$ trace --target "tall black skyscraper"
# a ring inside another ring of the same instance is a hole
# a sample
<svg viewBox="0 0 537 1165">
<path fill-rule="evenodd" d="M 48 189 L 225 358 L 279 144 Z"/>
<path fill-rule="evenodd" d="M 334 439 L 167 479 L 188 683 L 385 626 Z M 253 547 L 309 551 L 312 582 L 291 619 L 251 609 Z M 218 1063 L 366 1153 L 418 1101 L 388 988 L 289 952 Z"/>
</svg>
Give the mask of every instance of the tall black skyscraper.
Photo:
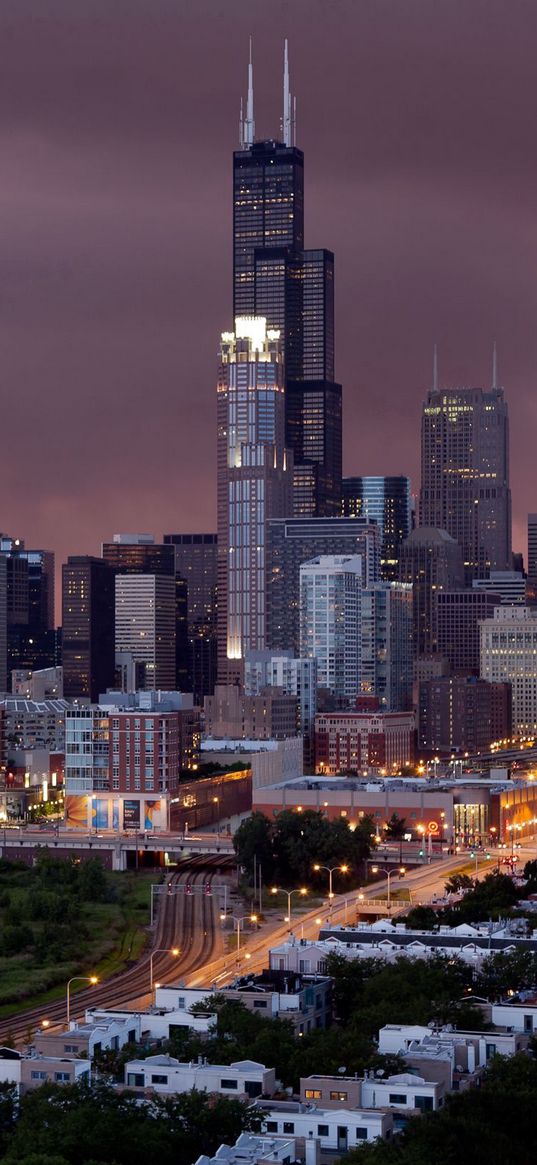
<svg viewBox="0 0 537 1165">
<path fill-rule="evenodd" d="M 256 142 L 253 103 L 253 72 L 250 58 L 246 119 L 241 118 L 241 147 L 234 155 L 233 257 L 233 316 L 266 316 L 268 327 L 280 330 L 285 366 L 286 408 L 286 445 L 294 454 L 294 512 L 296 516 L 336 516 L 340 513 L 341 482 L 341 386 L 334 382 L 334 255 L 328 250 L 304 250 L 304 156 L 294 143 L 295 129 L 289 87 L 286 41 L 284 63 L 283 142 L 272 139 Z"/>
<path fill-rule="evenodd" d="M 411 532 L 411 504 L 410 481 L 406 476 L 357 476 L 342 479 L 342 514 L 346 517 L 361 517 L 378 523 L 381 539 L 381 577 L 386 580 L 395 581 L 399 579 L 401 545 Z"/>
</svg>

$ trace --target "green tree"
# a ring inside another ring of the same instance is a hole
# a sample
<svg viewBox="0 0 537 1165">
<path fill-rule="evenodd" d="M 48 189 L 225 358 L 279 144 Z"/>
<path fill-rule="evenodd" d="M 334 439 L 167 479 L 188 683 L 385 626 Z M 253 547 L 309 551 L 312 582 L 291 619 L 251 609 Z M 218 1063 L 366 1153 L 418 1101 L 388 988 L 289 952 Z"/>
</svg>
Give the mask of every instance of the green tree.
<svg viewBox="0 0 537 1165">
<path fill-rule="evenodd" d="M 252 815 L 241 823 L 233 838 L 233 844 L 239 865 L 243 867 L 250 881 L 253 882 L 254 859 L 261 864 L 265 883 L 274 879 L 273 832 L 271 822 L 262 812 L 255 811 Z"/>
</svg>

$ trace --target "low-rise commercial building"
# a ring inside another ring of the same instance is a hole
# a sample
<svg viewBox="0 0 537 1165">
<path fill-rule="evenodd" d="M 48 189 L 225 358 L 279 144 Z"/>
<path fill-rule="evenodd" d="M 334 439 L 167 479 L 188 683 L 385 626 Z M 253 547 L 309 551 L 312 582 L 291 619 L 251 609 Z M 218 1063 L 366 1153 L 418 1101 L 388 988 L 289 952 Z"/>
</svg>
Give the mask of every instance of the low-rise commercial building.
<svg viewBox="0 0 537 1165">
<path fill-rule="evenodd" d="M 411 764 L 414 754 L 415 721 L 413 712 L 384 712 L 378 708 L 367 711 L 318 713 L 315 719 L 315 746 L 316 772 L 322 774 L 360 773 L 364 770 L 399 770 L 402 766 Z"/>
</svg>

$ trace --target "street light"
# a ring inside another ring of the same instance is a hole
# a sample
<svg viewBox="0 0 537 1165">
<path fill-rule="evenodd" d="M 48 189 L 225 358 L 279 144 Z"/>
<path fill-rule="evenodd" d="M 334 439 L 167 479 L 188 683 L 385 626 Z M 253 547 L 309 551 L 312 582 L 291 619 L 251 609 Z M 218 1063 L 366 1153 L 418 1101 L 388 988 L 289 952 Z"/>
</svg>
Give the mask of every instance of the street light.
<svg viewBox="0 0 537 1165">
<path fill-rule="evenodd" d="M 173 948 L 160 948 L 153 951 L 150 955 L 150 994 L 153 990 L 153 960 L 155 956 L 161 953 L 167 953 L 177 957 L 180 953 L 180 949 L 175 947 Z"/>
<path fill-rule="evenodd" d="M 94 976 L 76 976 L 71 978 L 67 983 L 66 998 L 67 1026 L 69 1028 L 70 1018 L 70 992 L 71 984 L 75 982 L 85 982 L 95 986 L 98 982 L 98 977 Z"/>
<path fill-rule="evenodd" d="M 329 873 L 329 890 L 330 910 L 333 897 L 334 897 L 332 880 L 333 872 L 338 871 L 342 873 L 348 873 L 349 867 L 345 864 L 331 868 L 316 863 L 313 868 L 317 873 L 322 870 Z"/>
<path fill-rule="evenodd" d="M 291 929 L 291 898 L 293 894 L 298 894 L 302 896 L 306 896 L 308 892 L 306 888 L 299 888 L 291 890 L 287 890 L 276 887 L 271 887 L 271 893 L 274 894 L 282 893 L 287 895 L 288 901 L 288 914 L 286 920 L 289 924 L 289 933 Z"/>
<path fill-rule="evenodd" d="M 386 875 L 388 886 L 387 905 L 388 911 L 391 906 L 391 876 L 395 873 L 403 876 L 406 871 L 405 867 L 401 866 L 401 867 L 394 868 L 389 871 L 386 871 Z"/>
<path fill-rule="evenodd" d="M 243 922 L 247 920 L 251 922 L 257 922 L 257 914 L 248 914 L 239 917 L 233 916 L 231 921 L 236 925 L 237 948 L 237 961 L 239 957 L 240 947 L 240 927 Z M 221 914 L 220 916 L 221 920 L 225 920 L 226 916 Z"/>
</svg>

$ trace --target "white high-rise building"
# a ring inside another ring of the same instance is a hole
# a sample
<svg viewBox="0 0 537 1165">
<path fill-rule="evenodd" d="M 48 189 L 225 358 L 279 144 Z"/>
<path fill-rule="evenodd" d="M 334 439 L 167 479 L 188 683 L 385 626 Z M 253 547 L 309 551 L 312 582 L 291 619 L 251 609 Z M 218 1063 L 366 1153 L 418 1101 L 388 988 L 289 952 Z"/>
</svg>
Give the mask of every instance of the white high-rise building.
<svg viewBox="0 0 537 1165">
<path fill-rule="evenodd" d="M 493 617 L 480 622 L 480 667 L 481 677 L 490 682 L 510 682 L 512 687 L 512 732 L 519 735 L 534 734 L 537 730 L 537 609 L 514 605 L 495 608 Z"/>
<path fill-rule="evenodd" d="M 115 581 L 115 654 L 130 655 L 134 663 L 143 665 L 145 677 L 144 688 L 174 690 L 176 671 L 175 667 L 176 647 L 175 594 L 175 578 L 171 576 L 151 574 L 134 574 L 130 575 L 117 575 Z"/>
<path fill-rule="evenodd" d="M 362 562 L 360 556 L 326 556 L 322 555 L 300 566 L 300 655 L 318 660 L 318 687 L 326 689 L 333 695 L 353 699 L 359 694 L 361 677 L 361 624 Z"/>
</svg>

